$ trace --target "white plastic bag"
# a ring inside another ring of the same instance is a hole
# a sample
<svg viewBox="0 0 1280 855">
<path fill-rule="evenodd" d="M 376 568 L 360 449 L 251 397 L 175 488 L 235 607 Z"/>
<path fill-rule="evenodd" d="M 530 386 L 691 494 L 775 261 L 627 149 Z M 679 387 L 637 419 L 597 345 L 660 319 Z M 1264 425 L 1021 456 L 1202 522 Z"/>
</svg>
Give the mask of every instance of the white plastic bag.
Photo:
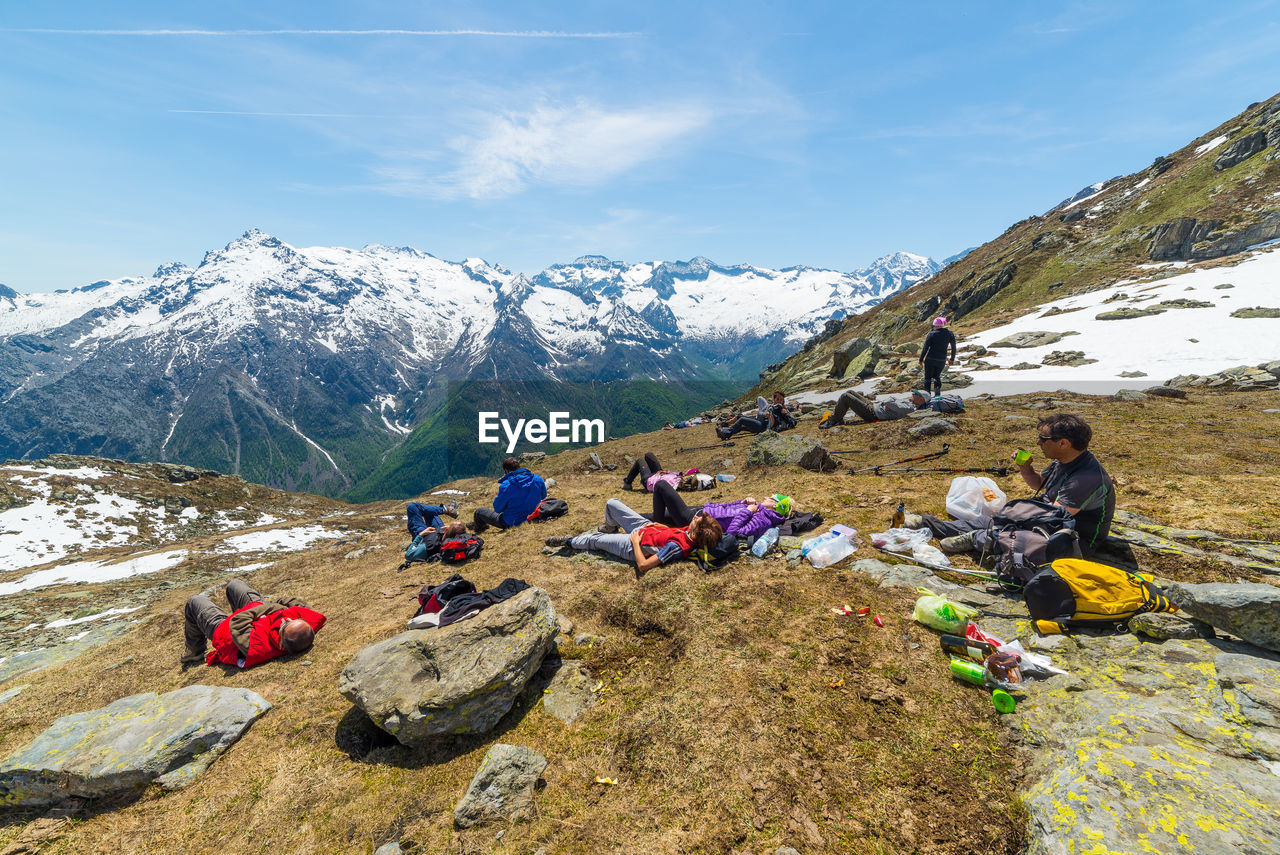
<svg viewBox="0 0 1280 855">
<path fill-rule="evenodd" d="M 836 526 L 831 530 L 802 544 L 802 553 L 815 568 L 822 568 L 837 563 L 855 552 L 857 548 L 856 530 L 843 526 Z"/>
<path fill-rule="evenodd" d="M 915 544 L 912 549 L 912 557 L 920 561 L 943 567 L 951 567 L 951 560 L 939 549 L 927 543 Z"/>
<path fill-rule="evenodd" d="M 900 552 L 911 552 L 917 545 L 927 543 L 933 537 L 929 529 L 923 529 L 892 528 L 883 532 L 871 534 L 872 546 Z"/>
<path fill-rule="evenodd" d="M 990 478 L 970 476 L 958 476 L 952 480 L 946 499 L 946 511 L 956 519 L 975 524 L 984 524 L 1003 508 L 1007 501 L 1006 495 Z"/>
</svg>

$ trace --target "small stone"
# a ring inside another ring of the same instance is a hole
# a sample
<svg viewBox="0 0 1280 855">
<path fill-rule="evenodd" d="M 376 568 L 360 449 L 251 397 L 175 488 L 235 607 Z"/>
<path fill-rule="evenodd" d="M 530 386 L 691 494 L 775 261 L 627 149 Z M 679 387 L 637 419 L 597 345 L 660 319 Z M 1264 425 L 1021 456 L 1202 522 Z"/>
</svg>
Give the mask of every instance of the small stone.
<svg viewBox="0 0 1280 855">
<path fill-rule="evenodd" d="M 544 691 L 543 700 L 544 709 L 567 725 L 575 722 L 581 714 L 595 704 L 596 696 L 593 687 L 594 681 L 590 671 L 580 662 L 566 661 L 561 664 Z"/>
<path fill-rule="evenodd" d="M 314 663 L 310 660 L 302 660 L 299 664 L 302 666 L 310 666 Z"/>
<path fill-rule="evenodd" d="M 1113 399 L 1119 401 L 1138 401 L 1145 400 L 1149 397 L 1142 392 L 1129 389 L 1122 389 L 1115 393 Z"/>
<path fill-rule="evenodd" d="M 1180 639 L 1192 639 L 1202 637 L 1203 633 L 1196 622 L 1170 613 L 1142 613 L 1130 619 L 1128 624 L 1131 631 L 1157 640 Z"/>
<path fill-rule="evenodd" d="M 1033 370 L 1043 367 L 1039 364 L 1025 362 L 1021 362 L 1011 366 L 1011 370 Z"/>
<path fill-rule="evenodd" d="M 1184 399 L 1188 396 L 1185 389 L 1169 386 L 1153 386 L 1144 390 L 1144 394 L 1177 399 Z"/>
<path fill-rule="evenodd" d="M 588 633 L 580 633 L 573 638 L 573 644 L 580 646 L 593 646 L 602 645 L 607 641 L 604 637 Z"/>
<path fill-rule="evenodd" d="M 908 429 L 907 433 L 916 438 L 922 438 L 955 433 L 960 430 L 955 420 L 939 417 L 925 420 Z"/>
<path fill-rule="evenodd" d="M 373 855 L 403 855 L 403 850 L 399 842 L 393 842 L 382 845 L 374 851 Z"/>
<path fill-rule="evenodd" d="M 569 635 L 572 633 L 574 626 L 574 622 L 566 616 L 557 612 L 557 620 L 560 634 Z"/>
<path fill-rule="evenodd" d="M 1121 372 L 1117 375 L 1122 378 L 1135 378 L 1148 376 L 1146 372 L 1135 370 L 1131 371 L 1127 371 Z"/>
</svg>

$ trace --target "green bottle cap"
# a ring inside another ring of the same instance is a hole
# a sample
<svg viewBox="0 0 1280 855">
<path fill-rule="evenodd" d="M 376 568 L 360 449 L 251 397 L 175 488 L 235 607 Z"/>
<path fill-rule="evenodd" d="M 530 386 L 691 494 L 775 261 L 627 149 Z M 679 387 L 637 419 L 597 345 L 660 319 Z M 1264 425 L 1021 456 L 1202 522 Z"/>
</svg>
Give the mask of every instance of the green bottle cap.
<svg viewBox="0 0 1280 855">
<path fill-rule="evenodd" d="M 1016 700 L 1009 693 L 1002 689 L 997 689 L 992 692 L 992 702 L 995 709 L 1002 714 L 1008 714 L 1014 712 L 1016 708 Z"/>
</svg>

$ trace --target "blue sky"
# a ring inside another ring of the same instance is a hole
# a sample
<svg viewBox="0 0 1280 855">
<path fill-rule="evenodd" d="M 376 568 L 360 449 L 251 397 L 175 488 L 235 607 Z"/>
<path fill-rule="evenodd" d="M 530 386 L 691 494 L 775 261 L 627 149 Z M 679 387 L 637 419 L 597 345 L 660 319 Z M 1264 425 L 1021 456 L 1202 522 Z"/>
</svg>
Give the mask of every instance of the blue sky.
<svg viewBox="0 0 1280 855">
<path fill-rule="evenodd" d="M 1280 3 L 1120 2 L 1041 4 L 1014 2 L 740 3 L 246 3 L 8 3 L 0 24 L 0 281 L 20 291 L 42 291 L 150 271 L 170 259 L 192 263 L 254 226 L 296 245 L 406 244 L 454 261 L 474 255 L 528 273 L 590 252 L 631 261 L 707 256 L 719 262 L 854 269 L 898 248 L 941 257 L 994 237 L 1016 220 L 1043 211 L 1090 182 L 1137 170 L 1267 96 L 1280 80 Z"/>
</svg>

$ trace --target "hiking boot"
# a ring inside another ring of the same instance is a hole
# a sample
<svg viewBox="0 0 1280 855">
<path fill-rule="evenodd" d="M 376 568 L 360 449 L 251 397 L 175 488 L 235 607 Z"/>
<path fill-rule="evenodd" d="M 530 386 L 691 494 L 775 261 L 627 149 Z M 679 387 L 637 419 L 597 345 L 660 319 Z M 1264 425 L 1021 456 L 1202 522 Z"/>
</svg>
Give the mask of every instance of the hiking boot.
<svg viewBox="0 0 1280 855">
<path fill-rule="evenodd" d="M 905 513 L 903 519 L 902 528 L 913 529 L 920 529 L 926 527 L 923 520 L 922 515 L 914 513 Z"/>
<path fill-rule="evenodd" d="M 606 521 L 606 522 L 598 527 L 598 531 L 603 534 L 615 534 L 621 531 L 621 527 L 614 523 Z"/>
<path fill-rule="evenodd" d="M 727 429 L 718 427 L 716 430 L 716 434 L 719 439 L 723 440 L 727 440 L 732 436 L 731 432 Z"/>
<path fill-rule="evenodd" d="M 974 537 L 976 532 L 972 531 L 957 535 L 940 539 L 939 546 L 942 552 L 949 555 L 973 551 L 974 547 Z"/>
<path fill-rule="evenodd" d="M 818 429 L 823 430 L 829 429 L 834 426 L 830 420 L 822 420 L 818 425 Z"/>
<path fill-rule="evenodd" d="M 451 502 L 442 508 L 442 515 L 448 516 L 457 519 L 458 517 L 458 504 L 456 500 Z"/>
<path fill-rule="evenodd" d="M 546 546 L 555 547 L 562 547 L 567 546 L 572 538 L 570 535 L 555 535 L 546 538 L 544 542 Z"/>
<path fill-rule="evenodd" d="M 206 655 L 203 645 L 199 651 L 188 645 L 184 647 L 184 651 L 180 659 L 180 665 L 184 668 L 205 663 Z"/>
<path fill-rule="evenodd" d="M 624 480 L 622 483 L 622 490 L 627 491 L 632 491 L 634 488 L 632 482 L 628 480 Z"/>
</svg>

